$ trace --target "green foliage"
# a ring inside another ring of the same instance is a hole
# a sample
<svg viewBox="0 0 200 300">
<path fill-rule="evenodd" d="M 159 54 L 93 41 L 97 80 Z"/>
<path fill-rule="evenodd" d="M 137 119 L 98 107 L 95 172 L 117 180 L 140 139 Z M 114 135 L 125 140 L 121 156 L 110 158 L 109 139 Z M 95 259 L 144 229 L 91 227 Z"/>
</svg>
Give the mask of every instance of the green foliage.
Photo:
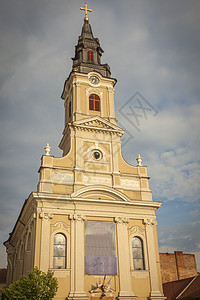
<svg viewBox="0 0 200 300">
<path fill-rule="evenodd" d="M 57 291 L 58 287 L 57 279 L 53 277 L 53 273 L 49 271 L 45 273 L 41 271 L 36 267 L 28 273 L 28 276 L 23 275 L 19 280 L 10 285 L 7 289 L 3 289 L 1 290 L 3 297 L 3 299 L 16 300 L 48 300 L 53 299 Z"/>
</svg>

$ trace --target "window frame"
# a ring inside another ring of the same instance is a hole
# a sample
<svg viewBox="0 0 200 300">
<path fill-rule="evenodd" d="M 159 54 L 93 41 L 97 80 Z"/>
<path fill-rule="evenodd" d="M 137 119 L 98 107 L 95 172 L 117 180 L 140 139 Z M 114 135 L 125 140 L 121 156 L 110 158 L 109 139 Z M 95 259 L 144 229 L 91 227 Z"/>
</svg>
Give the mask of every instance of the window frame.
<svg viewBox="0 0 200 300">
<path fill-rule="evenodd" d="M 146 234 L 145 229 L 141 227 L 136 225 L 137 226 L 132 226 L 132 227 L 128 229 L 129 233 L 129 252 L 130 258 L 131 274 L 135 276 L 137 276 L 138 272 L 145 274 L 146 274 L 146 272 L 149 272 L 149 267 L 148 254 L 147 247 Z M 135 271 L 133 262 L 132 243 L 132 239 L 135 237 L 137 237 L 141 239 L 143 244 L 143 252 L 144 266 L 144 270 L 136 270 Z M 147 275 L 143 275 L 145 276 Z"/>
<path fill-rule="evenodd" d="M 88 50 L 87 53 L 87 61 L 90 62 L 94 62 L 94 52 L 92 50 Z"/>
<path fill-rule="evenodd" d="M 132 245 L 132 253 L 133 269 L 136 271 L 141 271 L 145 270 L 145 266 L 144 251 L 143 241 L 140 237 L 136 236 L 133 236 L 132 239 L 131 243 Z M 135 262 L 133 261 L 138 259 L 142 261 L 142 268 L 136 268 L 135 266 Z M 134 247 L 136 249 L 139 249 L 141 253 L 141 257 L 134 257 L 134 253 L 133 251 Z M 133 245 L 133 241 L 134 239 L 137 240 L 135 239 L 139 240 L 140 244 L 140 247 L 135 247 Z"/>
<path fill-rule="evenodd" d="M 67 261 L 67 239 L 64 233 L 60 232 L 58 232 L 54 235 L 53 242 L 53 269 L 66 269 Z M 64 255 L 62 256 L 55 255 L 55 246 L 59 245 L 60 244 L 55 243 L 55 239 L 57 235 L 62 235 L 64 238 L 64 243 L 60 245 L 65 246 L 64 247 Z M 56 257 L 64 257 L 64 267 L 55 267 L 55 265 L 54 258 Z"/>
<path fill-rule="evenodd" d="M 68 228 L 70 228 L 70 226 L 63 222 L 58 222 L 56 223 L 51 225 L 51 231 L 52 231 L 50 239 L 50 255 L 49 260 L 50 258 L 49 265 L 50 269 L 56 270 L 54 271 L 56 272 L 62 272 L 65 270 L 69 270 L 70 268 L 70 235 L 68 231 Z M 66 239 L 66 262 L 65 269 L 62 269 L 54 268 L 53 260 L 54 244 L 54 236 L 58 233 L 60 233 L 64 235 Z M 61 228 L 53 229 L 56 227 L 60 226 L 59 227 Z"/>
<path fill-rule="evenodd" d="M 93 93 L 89 95 L 89 110 L 92 111 L 101 112 L 101 100 L 99 95 L 97 94 Z M 95 96 L 92 98 L 90 97 Z"/>
</svg>

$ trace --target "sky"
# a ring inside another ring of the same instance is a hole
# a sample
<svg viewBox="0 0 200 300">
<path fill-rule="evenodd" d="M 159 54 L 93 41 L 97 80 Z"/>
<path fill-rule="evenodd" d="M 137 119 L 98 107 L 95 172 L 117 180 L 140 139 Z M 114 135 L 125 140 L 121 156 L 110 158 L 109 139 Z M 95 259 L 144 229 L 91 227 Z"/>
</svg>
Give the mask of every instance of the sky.
<svg viewBox="0 0 200 300">
<path fill-rule="evenodd" d="M 199 125 L 200 121 L 200 41 L 199 37 L 200 27 L 200 0 L 165 0 L 87 0 L 88 7 L 94 10 L 89 16 L 94 36 L 99 38 L 104 52 L 101 62 L 110 64 L 112 76 L 118 80 L 115 89 L 115 110 L 118 123 L 125 131 L 122 141 L 122 151 L 124 159 L 131 164 L 136 165 L 136 158 L 139 152 L 143 160 L 143 165 L 147 165 L 150 178 L 150 187 L 155 201 L 163 202 L 161 208 L 156 212 L 158 237 L 160 252 L 184 251 L 184 253 L 195 253 L 200 272 L 200 186 L 199 181 L 200 151 Z M 50 143 L 52 155 L 59 157 L 63 154 L 58 147 L 64 126 L 64 105 L 60 97 L 62 92 L 64 83 L 72 67 L 72 59 L 83 23 L 84 14 L 80 9 L 86 2 L 78 0 L 0 0 L 0 119 L 0 132 L 1 136 L 0 151 L 0 267 L 6 267 L 6 257 L 3 243 L 8 237 L 13 228 L 24 201 L 32 191 L 36 191 L 39 177 L 38 171 L 46 143 Z"/>
</svg>

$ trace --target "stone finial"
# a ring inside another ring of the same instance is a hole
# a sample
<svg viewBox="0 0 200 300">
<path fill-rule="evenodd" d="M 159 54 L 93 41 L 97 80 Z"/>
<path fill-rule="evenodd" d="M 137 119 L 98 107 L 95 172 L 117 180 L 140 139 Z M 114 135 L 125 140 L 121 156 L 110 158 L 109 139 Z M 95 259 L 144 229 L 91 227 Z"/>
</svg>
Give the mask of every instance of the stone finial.
<svg viewBox="0 0 200 300">
<path fill-rule="evenodd" d="M 142 159 L 139 153 L 138 156 L 136 159 L 136 160 L 138 164 L 138 166 L 142 166 Z"/>
<path fill-rule="evenodd" d="M 51 148 L 48 143 L 47 144 L 44 148 L 45 150 L 45 155 L 48 155 L 49 157 Z"/>
</svg>

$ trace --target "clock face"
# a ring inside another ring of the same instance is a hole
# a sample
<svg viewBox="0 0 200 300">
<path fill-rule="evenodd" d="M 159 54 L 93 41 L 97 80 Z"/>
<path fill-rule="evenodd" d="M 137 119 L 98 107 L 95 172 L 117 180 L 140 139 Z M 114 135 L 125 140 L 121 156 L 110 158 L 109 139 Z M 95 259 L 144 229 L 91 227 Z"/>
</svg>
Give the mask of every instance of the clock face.
<svg viewBox="0 0 200 300">
<path fill-rule="evenodd" d="M 89 79 L 92 84 L 97 85 L 100 81 L 100 79 L 96 76 L 91 76 Z"/>
</svg>

